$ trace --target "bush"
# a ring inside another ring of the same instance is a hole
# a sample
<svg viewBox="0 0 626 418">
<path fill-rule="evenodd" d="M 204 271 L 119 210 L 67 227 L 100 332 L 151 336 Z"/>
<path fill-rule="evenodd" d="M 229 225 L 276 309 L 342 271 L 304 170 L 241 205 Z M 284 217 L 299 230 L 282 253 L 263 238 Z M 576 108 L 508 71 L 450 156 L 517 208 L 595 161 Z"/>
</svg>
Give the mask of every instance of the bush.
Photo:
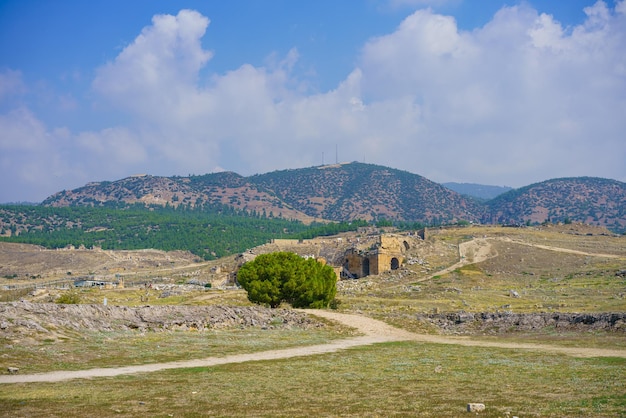
<svg viewBox="0 0 626 418">
<path fill-rule="evenodd" d="M 57 298 L 55 302 L 61 304 L 79 304 L 81 300 L 80 294 L 75 290 L 71 290 L 69 291 L 64 293 Z"/>
<path fill-rule="evenodd" d="M 313 259 L 305 259 L 293 253 L 285 252 L 277 252 L 268 254 L 259 255 L 255 260 L 245 263 L 238 272 L 237 277 L 238 282 L 248 293 L 248 299 L 255 303 L 268 305 L 273 308 L 278 307 L 282 302 L 286 302 L 297 308 L 326 308 L 334 298 L 336 293 L 336 276 L 332 268 Z"/>
</svg>

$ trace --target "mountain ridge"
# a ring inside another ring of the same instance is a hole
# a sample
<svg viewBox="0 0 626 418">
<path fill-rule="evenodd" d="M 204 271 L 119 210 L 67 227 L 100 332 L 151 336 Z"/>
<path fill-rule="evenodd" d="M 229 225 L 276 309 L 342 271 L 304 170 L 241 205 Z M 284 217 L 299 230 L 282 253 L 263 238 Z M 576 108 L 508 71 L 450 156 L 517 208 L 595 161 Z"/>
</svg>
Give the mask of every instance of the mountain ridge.
<svg viewBox="0 0 626 418">
<path fill-rule="evenodd" d="M 307 223 L 317 221 L 384 220 L 422 223 L 432 225 L 464 221 L 486 223 L 529 224 L 546 222 L 582 222 L 608 227 L 617 232 L 626 232 L 626 184 L 615 180 L 592 177 L 575 177 L 548 180 L 505 192 L 487 201 L 460 193 L 417 174 L 379 165 L 352 162 L 338 164 L 281 170 L 245 177 L 233 172 L 224 172 L 185 177 L 163 177 L 147 175 L 137 175 L 114 181 L 93 182 L 77 189 L 60 191 L 41 202 L 45 206 L 104 206 L 116 203 L 182 206 L 192 209 L 206 205 L 223 204 L 254 215 L 297 220 Z"/>
</svg>

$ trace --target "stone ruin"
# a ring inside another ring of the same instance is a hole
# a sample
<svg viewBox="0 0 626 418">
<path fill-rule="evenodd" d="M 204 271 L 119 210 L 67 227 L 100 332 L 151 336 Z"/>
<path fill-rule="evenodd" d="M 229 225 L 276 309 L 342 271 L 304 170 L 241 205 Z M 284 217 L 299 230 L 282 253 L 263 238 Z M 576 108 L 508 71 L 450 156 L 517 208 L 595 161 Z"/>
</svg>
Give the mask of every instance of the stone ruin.
<svg viewBox="0 0 626 418">
<path fill-rule="evenodd" d="M 378 236 L 378 241 L 372 246 L 364 250 L 356 246 L 347 250 L 344 256 L 341 273 L 341 278 L 359 278 L 371 275 L 377 275 L 388 271 L 397 270 L 405 261 L 407 257 L 407 253 L 412 247 L 412 241 L 417 238 L 404 235 L 387 234 Z"/>
</svg>

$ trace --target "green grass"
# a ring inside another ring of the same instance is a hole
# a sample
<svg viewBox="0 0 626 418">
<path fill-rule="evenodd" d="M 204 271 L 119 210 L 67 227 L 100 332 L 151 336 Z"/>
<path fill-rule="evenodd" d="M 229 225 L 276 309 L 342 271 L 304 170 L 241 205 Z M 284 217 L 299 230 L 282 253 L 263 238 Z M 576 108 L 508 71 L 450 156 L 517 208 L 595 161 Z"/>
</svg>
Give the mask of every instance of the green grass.
<svg viewBox="0 0 626 418">
<path fill-rule="evenodd" d="M 5 371 L 8 366 L 19 367 L 22 374 L 60 370 L 73 370 L 143 364 L 211 357 L 220 357 L 228 355 L 255 352 L 304 345 L 322 344 L 334 339 L 355 335 L 354 331 L 346 327 L 328 323 L 325 327 L 308 330 L 295 328 L 289 329 L 267 329 L 255 328 L 202 331 L 141 332 L 136 331 L 92 332 L 76 333 L 60 340 L 46 339 L 37 344 L 22 344 L 0 339 L 0 364 Z"/>
<path fill-rule="evenodd" d="M 265 416 L 270 417 L 351 416 L 464 416 L 467 402 L 482 402 L 487 406 L 481 417 L 502 417 L 506 414 L 529 417 L 626 417 L 626 359 L 608 358 L 580 359 L 566 356 L 519 350 L 491 349 L 401 342 L 381 344 L 310 357 L 174 370 L 149 374 L 47 384 L 23 384 L 3 385 L 0 394 L 0 411 L 5 416 L 66 416 Z"/>
</svg>

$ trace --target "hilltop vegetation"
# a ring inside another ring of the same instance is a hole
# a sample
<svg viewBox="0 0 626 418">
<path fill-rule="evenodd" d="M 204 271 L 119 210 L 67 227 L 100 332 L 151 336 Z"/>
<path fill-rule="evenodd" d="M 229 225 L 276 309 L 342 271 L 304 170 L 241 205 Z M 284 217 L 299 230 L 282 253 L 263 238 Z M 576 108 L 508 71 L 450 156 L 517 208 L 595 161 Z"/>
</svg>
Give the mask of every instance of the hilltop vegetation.
<svg viewBox="0 0 626 418">
<path fill-rule="evenodd" d="M 159 205 L 190 210 L 205 210 L 220 204 L 253 217 L 297 220 L 307 224 L 318 222 L 345 222 L 360 220 L 377 223 L 383 221 L 437 225 L 456 223 L 460 221 L 488 224 L 539 224 L 545 222 L 582 222 L 605 227 L 616 233 L 626 233 L 626 184 L 615 180 L 587 177 L 554 179 L 501 193 L 507 188 L 466 184 L 446 187 L 413 173 L 377 165 L 352 162 L 348 163 L 278 171 L 246 177 L 230 172 L 184 177 L 135 176 L 111 182 L 90 183 L 78 189 L 56 193 L 43 202 L 43 206 L 86 206 L 95 207 L 125 204 Z"/>
<path fill-rule="evenodd" d="M 360 219 L 376 221 L 386 219 L 433 224 L 443 224 L 460 220 L 479 221 L 483 208 L 471 198 L 467 198 L 421 176 L 404 171 L 370 164 L 351 163 L 332 166 L 313 167 L 304 169 L 279 171 L 251 177 L 250 181 L 264 189 L 271 190 L 288 205 L 310 216 L 333 220 L 345 220 Z"/>
<path fill-rule="evenodd" d="M 626 232 L 626 184 L 613 180 L 588 177 L 555 179 L 531 185 L 505 193 L 488 202 L 493 223 L 506 223 L 517 222 L 522 223 L 563 222 L 567 223 L 575 221 L 595 225 L 603 226 L 616 232 Z"/>
</svg>

